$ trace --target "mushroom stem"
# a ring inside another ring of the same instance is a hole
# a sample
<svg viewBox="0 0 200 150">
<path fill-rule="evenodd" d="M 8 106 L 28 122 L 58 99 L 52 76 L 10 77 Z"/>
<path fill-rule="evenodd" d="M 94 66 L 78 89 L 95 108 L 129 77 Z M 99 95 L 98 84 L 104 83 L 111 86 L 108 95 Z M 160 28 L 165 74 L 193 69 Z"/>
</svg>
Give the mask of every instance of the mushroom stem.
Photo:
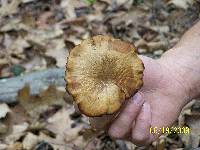
<svg viewBox="0 0 200 150">
<path fill-rule="evenodd" d="M 107 129 L 112 121 L 113 121 L 116 116 L 116 114 L 111 114 L 113 115 L 104 115 L 100 117 L 89 117 L 89 120 L 91 127 L 97 130 L 100 130 Z"/>
</svg>

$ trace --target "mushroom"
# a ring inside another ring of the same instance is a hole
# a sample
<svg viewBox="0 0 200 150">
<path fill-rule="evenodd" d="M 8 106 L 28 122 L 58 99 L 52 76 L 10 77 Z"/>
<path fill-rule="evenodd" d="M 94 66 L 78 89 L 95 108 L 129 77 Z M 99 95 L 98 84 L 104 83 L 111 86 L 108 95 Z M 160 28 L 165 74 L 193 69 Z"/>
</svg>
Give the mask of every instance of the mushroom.
<svg viewBox="0 0 200 150">
<path fill-rule="evenodd" d="M 92 117 L 96 117 L 106 115 L 111 115 L 117 112 L 126 100 L 135 94 L 141 87 L 143 83 L 143 74 L 144 66 L 142 62 L 139 58 L 136 53 L 136 49 L 134 45 L 109 36 L 99 35 L 94 37 L 84 40 L 81 44 L 72 49 L 68 57 L 66 73 L 65 79 L 67 83 L 66 89 L 72 96 L 80 111 L 87 116 Z"/>
</svg>

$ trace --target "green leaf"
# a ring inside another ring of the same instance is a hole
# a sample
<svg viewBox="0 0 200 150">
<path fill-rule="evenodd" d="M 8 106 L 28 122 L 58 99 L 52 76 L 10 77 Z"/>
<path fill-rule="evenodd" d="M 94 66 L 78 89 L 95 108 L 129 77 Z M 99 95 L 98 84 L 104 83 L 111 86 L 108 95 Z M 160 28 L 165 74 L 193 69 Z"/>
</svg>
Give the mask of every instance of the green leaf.
<svg viewBox="0 0 200 150">
<path fill-rule="evenodd" d="M 19 75 L 25 71 L 25 68 L 21 67 L 23 66 L 17 65 L 13 65 L 11 68 L 11 72 L 15 75 L 13 76 L 18 76 Z"/>
<path fill-rule="evenodd" d="M 144 0 L 134 0 L 133 4 L 137 4 L 135 5 L 140 4 L 144 2 Z"/>
<path fill-rule="evenodd" d="M 97 1 L 95 0 L 84 0 L 91 5 L 95 3 Z"/>
</svg>

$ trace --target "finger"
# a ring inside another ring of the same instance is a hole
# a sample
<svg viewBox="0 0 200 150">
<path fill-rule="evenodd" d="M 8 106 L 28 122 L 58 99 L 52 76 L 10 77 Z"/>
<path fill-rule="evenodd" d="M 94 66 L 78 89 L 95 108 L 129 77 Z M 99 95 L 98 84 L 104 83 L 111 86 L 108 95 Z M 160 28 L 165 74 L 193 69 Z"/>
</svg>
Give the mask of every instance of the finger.
<svg viewBox="0 0 200 150">
<path fill-rule="evenodd" d="M 145 102 L 143 105 L 142 109 L 136 120 L 135 126 L 132 129 L 132 142 L 137 145 L 139 145 L 139 146 L 148 144 L 148 143 L 150 136 L 150 132 L 149 132 L 151 124 L 151 109 L 149 103 Z"/>
<path fill-rule="evenodd" d="M 141 108 L 143 103 L 144 103 L 143 97 L 141 93 L 139 92 L 138 92 L 130 99 L 124 108 L 120 113 L 114 122 L 113 122 L 108 131 L 109 135 L 114 138 L 122 138 L 130 131 L 133 120 L 135 120 L 135 119 Z"/>
<path fill-rule="evenodd" d="M 158 70 L 162 70 L 162 68 L 158 62 L 151 58 L 146 56 L 139 55 L 140 58 L 144 64 L 145 68 L 144 73 L 143 71 L 144 76 L 143 77 L 144 85 L 141 89 L 140 91 L 147 91 L 152 90 L 152 85 L 154 85 L 154 87 L 158 87 L 159 82 L 156 82 L 159 80 L 163 78 L 163 74 L 160 72 L 158 72 Z"/>
</svg>

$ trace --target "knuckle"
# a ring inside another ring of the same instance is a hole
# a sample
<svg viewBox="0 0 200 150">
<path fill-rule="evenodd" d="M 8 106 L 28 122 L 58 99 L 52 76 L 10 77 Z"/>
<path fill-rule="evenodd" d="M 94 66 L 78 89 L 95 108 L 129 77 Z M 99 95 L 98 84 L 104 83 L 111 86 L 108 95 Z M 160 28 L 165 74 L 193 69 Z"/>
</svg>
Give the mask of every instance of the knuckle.
<svg viewBox="0 0 200 150">
<path fill-rule="evenodd" d="M 111 127 L 108 131 L 109 136 L 113 138 L 117 139 L 122 137 L 121 132 L 118 127 Z"/>
<path fill-rule="evenodd" d="M 120 120 L 120 124 L 122 124 L 121 127 L 125 127 L 124 126 L 126 127 L 128 125 L 127 122 L 132 122 L 132 118 L 133 119 L 130 115 L 126 114 L 125 113 L 122 117 L 121 115 L 119 122 Z"/>
</svg>

